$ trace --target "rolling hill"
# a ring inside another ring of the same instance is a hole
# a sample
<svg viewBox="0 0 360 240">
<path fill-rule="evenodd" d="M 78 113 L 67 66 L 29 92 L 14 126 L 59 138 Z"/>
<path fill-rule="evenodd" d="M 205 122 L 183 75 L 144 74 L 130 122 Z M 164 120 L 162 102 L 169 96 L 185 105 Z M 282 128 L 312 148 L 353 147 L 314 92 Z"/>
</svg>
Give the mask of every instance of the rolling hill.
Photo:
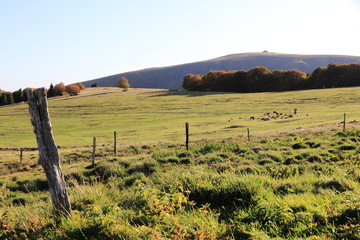
<svg viewBox="0 0 360 240">
<path fill-rule="evenodd" d="M 227 71 L 236 70 L 246 70 L 258 66 L 264 66 L 271 70 L 283 70 L 296 69 L 306 73 L 310 73 L 318 67 L 324 67 L 331 63 L 345 64 L 352 63 L 360 63 L 360 56 L 330 55 L 308 55 L 286 54 L 264 52 L 260 53 L 246 53 L 234 54 L 208 60 L 172 66 L 146 69 L 135 71 L 116 74 L 83 82 L 86 87 L 90 87 L 92 83 L 96 83 L 101 87 L 106 87 L 117 86 L 118 81 L 121 76 L 125 76 L 129 81 L 132 87 L 137 88 L 161 88 L 176 89 L 181 88 L 183 77 L 188 74 L 204 74 L 212 70 L 223 70 Z"/>
</svg>

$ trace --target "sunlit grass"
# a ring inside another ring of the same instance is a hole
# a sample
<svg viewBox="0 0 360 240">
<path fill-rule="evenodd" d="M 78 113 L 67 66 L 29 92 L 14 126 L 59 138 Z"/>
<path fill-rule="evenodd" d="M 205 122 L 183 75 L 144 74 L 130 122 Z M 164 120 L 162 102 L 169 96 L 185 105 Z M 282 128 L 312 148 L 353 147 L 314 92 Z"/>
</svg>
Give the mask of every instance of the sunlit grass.
<svg viewBox="0 0 360 240">
<path fill-rule="evenodd" d="M 139 89 L 130 89 L 127 93 L 118 88 L 90 88 L 82 91 L 79 96 L 72 96 L 58 97 L 49 99 L 49 109 L 56 143 L 61 146 L 80 146 L 91 145 L 93 136 L 97 136 L 99 144 L 111 144 L 114 130 L 118 135 L 120 144 L 136 144 L 148 142 L 184 142 L 184 125 L 186 121 L 190 123 L 191 140 L 208 139 L 236 136 L 245 136 L 247 127 L 253 136 L 264 136 L 280 131 L 285 131 L 331 123 L 335 124 L 333 128 L 342 129 L 343 114 L 347 113 L 347 121 L 360 120 L 359 104 L 360 96 L 360 88 L 329 89 L 270 93 L 243 94 L 237 93 L 181 92 L 173 92 L 165 90 Z M 27 147 L 36 146 L 26 102 L 18 105 L 0 107 L 0 147 Z M 280 117 L 266 122 L 259 120 L 267 113 L 274 117 L 274 111 L 284 114 Z M 295 107 L 299 110 L 297 115 L 292 114 Z M 291 119 L 283 115 L 295 115 Z M 249 120 L 252 116 L 256 120 Z"/>
</svg>

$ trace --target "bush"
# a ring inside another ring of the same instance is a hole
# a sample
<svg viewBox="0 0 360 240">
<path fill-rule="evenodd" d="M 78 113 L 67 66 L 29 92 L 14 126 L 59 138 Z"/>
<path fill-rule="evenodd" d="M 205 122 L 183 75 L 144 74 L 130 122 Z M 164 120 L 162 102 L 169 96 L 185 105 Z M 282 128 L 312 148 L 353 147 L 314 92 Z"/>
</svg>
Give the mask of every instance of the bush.
<svg viewBox="0 0 360 240">
<path fill-rule="evenodd" d="M 71 85 L 67 85 L 65 88 L 65 91 L 71 95 L 69 96 L 74 96 L 79 94 L 80 92 L 80 87 L 78 85 L 74 84 L 69 84 Z"/>
<path fill-rule="evenodd" d="M 64 83 L 60 83 L 56 85 L 55 84 L 54 91 L 54 95 L 57 96 L 61 96 L 65 94 L 66 92 L 65 86 Z"/>
<path fill-rule="evenodd" d="M 80 90 L 82 90 L 86 88 L 85 85 L 80 82 L 74 84 L 78 86 L 79 86 Z"/>
</svg>

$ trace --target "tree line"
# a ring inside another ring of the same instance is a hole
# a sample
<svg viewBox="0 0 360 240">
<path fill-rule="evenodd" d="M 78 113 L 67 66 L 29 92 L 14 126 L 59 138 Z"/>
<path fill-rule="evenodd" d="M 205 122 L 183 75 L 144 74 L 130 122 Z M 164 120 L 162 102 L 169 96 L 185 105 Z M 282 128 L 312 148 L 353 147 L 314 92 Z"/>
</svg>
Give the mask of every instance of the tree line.
<svg viewBox="0 0 360 240">
<path fill-rule="evenodd" d="M 47 96 L 48 98 L 52 97 L 65 95 L 68 94 L 71 96 L 76 95 L 83 89 L 85 89 L 85 86 L 81 83 L 70 84 L 65 86 L 64 83 L 58 83 L 54 87 L 52 83 L 47 91 Z M 13 104 L 16 103 L 25 102 L 28 100 L 25 92 L 27 88 L 26 89 L 22 89 L 20 88 L 19 90 L 12 92 L 0 91 L 0 106 Z"/>
<path fill-rule="evenodd" d="M 360 86 L 360 63 L 340 64 L 331 63 L 326 67 L 319 67 L 309 74 L 294 69 L 290 70 L 277 70 L 271 71 L 265 67 L 259 66 L 246 71 L 242 70 L 236 71 L 211 71 L 203 75 L 189 74 L 184 77 L 182 87 L 187 90 L 192 91 L 213 91 L 236 92 L 256 92 L 279 91 L 286 91 L 312 89 L 335 87 L 343 87 Z"/>
</svg>

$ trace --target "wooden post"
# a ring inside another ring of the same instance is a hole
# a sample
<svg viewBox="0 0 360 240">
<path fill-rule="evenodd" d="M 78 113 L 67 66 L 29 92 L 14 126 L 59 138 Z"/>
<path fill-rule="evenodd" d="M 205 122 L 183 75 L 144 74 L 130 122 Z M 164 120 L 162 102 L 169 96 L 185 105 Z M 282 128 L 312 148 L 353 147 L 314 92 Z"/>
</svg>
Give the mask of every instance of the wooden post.
<svg viewBox="0 0 360 240">
<path fill-rule="evenodd" d="M 92 160 L 92 168 L 96 167 L 95 166 L 95 159 L 96 145 L 96 137 L 93 137 L 93 145 Z"/>
<path fill-rule="evenodd" d="M 189 148 L 189 123 L 187 122 L 185 123 L 186 133 L 186 149 L 188 152 Z"/>
<path fill-rule="evenodd" d="M 50 193 L 53 204 L 58 214 L 70 215 L 71 207 L 64 178 L 60 165 L 60 158 L 58 150 L 53 137 L 51 123 L 49 114 L 46 94 L 46 90 L 44 88 L 40 88 L 35 91 L 31 89 L 26 90 L 26 92 L 28 99 L 29 110 L 32 124 L 34 127 L 34 134 L 35 132 L 39 153 L 39 163 L 44 169 L 46 175 Z"/>
<path fill-rule="evenodd" d="M 20 148 L 20 164 L 22 164 L 23 154 L 23 150 L 24 149 Z"/>
<path fill-rule="evenodd" d="M 115 130 L 114 132 L 114 156 L 116 156 L 117 152 L 117 135 Z"/>
<path fill-rule="evenodd" d="M 345 133 L 346 125 L 346 113 L 344 113 L 344 117 L 343 126 L 343 130 Z"/>
<path fill-rule="evenodd" d="M 250 129 L 248 127 L 247 130 L 248 140 L 250 143 L 251 138 L 250 140 Z"/>
</svg>

